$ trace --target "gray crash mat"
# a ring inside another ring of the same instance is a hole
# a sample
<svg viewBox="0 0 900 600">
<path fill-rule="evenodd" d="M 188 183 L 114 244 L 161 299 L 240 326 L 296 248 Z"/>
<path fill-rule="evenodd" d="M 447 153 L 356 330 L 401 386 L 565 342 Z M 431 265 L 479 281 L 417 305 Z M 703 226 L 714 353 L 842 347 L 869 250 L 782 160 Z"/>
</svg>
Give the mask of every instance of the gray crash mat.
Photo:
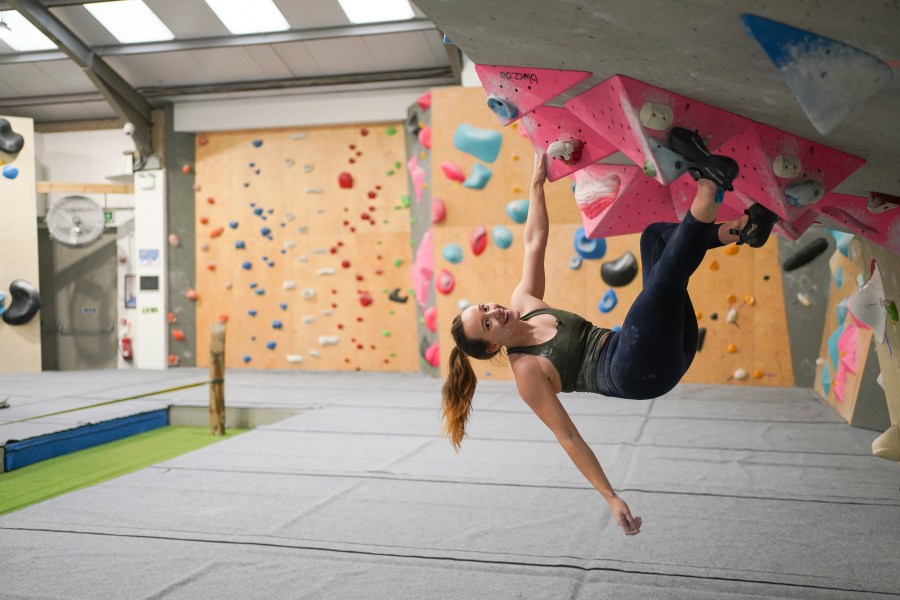
<svg viewBox="0 0 900 600">
<path fill-rule="evenodd" d="M 611 520 L 605 503 L 580 475 L 550 433 L 518 398 L 512 383 L 491 382 L 478 388 L 469 437 L 458 455 L 440 434 L 439 385 L 426 378 L 344 375 L 330 388 L 303 375 L 277 375 L 264 386 L 246 379 L 247 391 L 264 396 L 269 385 L 323 396 L 304 413 L 121 478 L 0 517 L 0 586 L 5 598 L 203 598 L 227 592 L 232 597 L 275 598 L 883 598 L 900 594 L 900 500 L 897 465 L 872 457 L 868 446 L 877 433 L 850 428 L 806 390 L 684 385 L 657 401 L 639 402 L 576 394 L 561 396 L 583 436 L 594 448 L 614 486 L 645 523 L 641 535 L 626 538 Z"/>
</svg>

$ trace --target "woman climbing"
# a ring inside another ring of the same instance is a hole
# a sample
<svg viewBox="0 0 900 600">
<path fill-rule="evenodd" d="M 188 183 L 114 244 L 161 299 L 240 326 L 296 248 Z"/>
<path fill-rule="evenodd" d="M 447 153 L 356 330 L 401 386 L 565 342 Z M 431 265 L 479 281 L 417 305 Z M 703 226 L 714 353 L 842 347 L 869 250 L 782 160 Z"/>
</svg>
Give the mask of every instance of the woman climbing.
<svg viewBox="0 0 900 600">
<path fill-rule="evenodd" d="M 680 381 L 692 362 L 698 346 L 698 326 L 687 288 L 689 277 L 697 269 L 708 249 L 735 243 L 759 247 L 765 243 L 778 216 L 756 203 L 738 219 L 721 224 L 714 223 L 725 190 L 733 190 L 732 183 L 738 173 L 738 166 L 732 158 L 709 153 L 698 133 L 675 127 L 670 138 L 670 148 L 687 160 L 689 174 L 698 182 L 698 192 L 682 223 L 653 223 L 644 230 L 639 244 L 643 263 L 643 289 L 627 313 L 619 332 L 597 327 L 576 314 L 549 307 L 543 300 L 545 288 L 544 256 L 550 229 L 544 195 L 546 168 L 544 155 L 536 154 L 524 237 L 525 251 L 522 279 L 511 295 L 510 308 L 492 302 L 469 306 L 453 319 L 451 330 L 456 345 L 449 355 L 449 375 L 443 387 L 442 405 L 445 431 L 457 451 L 463 439 L 477 381 L 468 358 L 491 359 L 505 347 L 521 398 L 551 430 L 577 468 L 607 501 L 615 521 L 628 536 L 638 534 L 643 520 L 632 515 L 626 503 L 615 493 L 596 456 L 579 433 L 557 396 L 560 392 L 582 391 L 630 399 L 651 399 L 667 393 Z"/>
</svg>

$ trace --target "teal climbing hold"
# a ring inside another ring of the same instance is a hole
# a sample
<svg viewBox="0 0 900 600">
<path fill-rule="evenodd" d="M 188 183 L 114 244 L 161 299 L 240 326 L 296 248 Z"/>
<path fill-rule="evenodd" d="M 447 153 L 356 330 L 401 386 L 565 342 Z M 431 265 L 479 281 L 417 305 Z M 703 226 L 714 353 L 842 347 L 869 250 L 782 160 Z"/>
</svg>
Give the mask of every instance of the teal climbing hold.
<svg viewBox="0 0 900 600">
<path fill-rule="evenodd" d="M 830 369 L 826 363 L 822 368 L 822 371 L 820 377 L 820 382 L 822 386 L 825 396 L 829 394 L 832 382 Z"/>
<path fill-rule="evenodd" d="M 499 153 L 502 143 L 502 137 L 500 133 L 492 130 L 475 128 L 467 124 L 461 124 L 457 127 L 454 137 L 454 145 L 458 150 L 470 154 L 483 161 L 490 163 L 495 161 Z"/>
<path fill-rule="evenodd" d="M 529 200 L 525 199 L 519 199 L 509 202 L 506 206 L 506 212 L 510 219 L 519 224 L 524 223 L 527 218 L 529 204 Z"/>
<path fill-rule="evenodd" d="M 502 249 L 506 249 L 509 248 L 513 241 L 513 235 L 507 227 L 500 225 L 496 225 L 492 231 L 492 238 L 496 246 Z"/>
<path fill-rule="evenodd" d="M 839 328 L 843 326 L 847 316 L 848 312 L 848 299 L 846 298 L 840 302 L 836 305 L 835 310 L 838 324 Z"/>
<path fill-rule="evenodd" d="M 829 229 L 828 231 L 835 240 L 837 249 L 843 256 L 848 257 L 849 253 L 849 244 L 855 235 L 848 233 Z"/>
<path fill-rule="evenodd" d="M 838 342 L 842 332 L 843 327 L 839 327 L 829 336 L 827 344 L 831 364 L 834 370 L 837 371 L 840 358 L 840 354 L 838 344 Z"/>
<path fill-rule="evenodd" d="M 461 262 L 463 258 L 463 252 L 461 247 L 458 244 L 452 243 L 446 245 L 442 250 L 442 255 L 444 259 L 454 264 L 457 264 Z"/>
<path fill-rule="evenodd" d="M 835 274 L 835 284 L 837 289 L 841 289 L 843 282 L 843 271 L 842 266 L 838 266 L 838 268 Z"/>
<path fill-rule="evenodd" d="M 487 185 L 492 175 L 492 171 L 488 168 L 480 163 L 475 163 L 469 176 L 465 181 L 463 185 L 467 188 L 481 190 Z"/>
</svg>

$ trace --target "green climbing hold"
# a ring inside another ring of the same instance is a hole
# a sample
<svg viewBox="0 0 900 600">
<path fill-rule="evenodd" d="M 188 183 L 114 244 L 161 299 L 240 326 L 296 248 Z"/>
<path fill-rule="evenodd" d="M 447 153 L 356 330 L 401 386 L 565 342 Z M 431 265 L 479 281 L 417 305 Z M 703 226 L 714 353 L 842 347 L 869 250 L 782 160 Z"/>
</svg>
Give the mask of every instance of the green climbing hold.
<svg viewBox="0 0 900 600">
<path fill-rule="evenodd" d="M 388 330 L 383 330 L 381 333 L 382 337 L 389 337 L 391 336 L 391 332 Z"/>
<path fill-rule="evenodd" d="M 388 170 L 386 173 L 387 176 L 393 176 L 395 173 L 395 171 L 393 170 Z"/>
<path fill-rule="evenodd" d="M 395 358 L 396 357 L 396 353 L 393 353 L 393 352 L 389 354 L 390 359 L 391 358 Z"/>
<path fill-rule="evenodd" d="M 649 177 L 656 177 L 657 173 L 656 169 L 652 161 L 648 157 L 645 161 L 643 168 L 644 173 Z"/>
<path fill-rule="evenodd" d="M 388 126 L 390 127 L 387 127 L 386 132 L 387 135 L 392 136 L 396 133 L 396 129 L 392 126 Z"/>
<path fill-rule="evenodd" d="M 398 161 L 394 163 L 394 168 L 396 169 L 398 169 L 402 168 L 402 163 Z"/>
<path fill-rule="evenodd" d="M 898 321 L 898 316 L 899 318 L 897 306 L 895 302 L 891 300 L 884 300 L 884 307 L 889 317 L 893 321 Z"/>
<path fill-rule="evenodd" d="M 404 260 L 400 258 L 398 258 L 393 263 L 395 267 L 400 267 L 404 264 Z"/>
<path fill-rule="evenodd" d="M 403 207 L 405 208 L 409 208 L 411 204 L 410 201 L 410 197 L 407 195 L 402 195 L 401 198 L 401 202 Z"/>
</svg>

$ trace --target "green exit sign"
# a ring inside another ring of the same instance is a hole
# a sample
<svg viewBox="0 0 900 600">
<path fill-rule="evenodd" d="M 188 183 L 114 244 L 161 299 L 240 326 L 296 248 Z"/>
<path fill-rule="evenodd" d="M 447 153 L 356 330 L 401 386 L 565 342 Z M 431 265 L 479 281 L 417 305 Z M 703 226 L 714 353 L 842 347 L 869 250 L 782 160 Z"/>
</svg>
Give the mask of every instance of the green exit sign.
<svg viewBox="0 0 900 600">
<path fill-rule="evenodd" d="M 109 210 L 105 210 L 107 211 L 104 211 L 105 222 L 108 223 L 112 223 L 114 220 L 113 216 L 113 212 Z"/>
</svg>

